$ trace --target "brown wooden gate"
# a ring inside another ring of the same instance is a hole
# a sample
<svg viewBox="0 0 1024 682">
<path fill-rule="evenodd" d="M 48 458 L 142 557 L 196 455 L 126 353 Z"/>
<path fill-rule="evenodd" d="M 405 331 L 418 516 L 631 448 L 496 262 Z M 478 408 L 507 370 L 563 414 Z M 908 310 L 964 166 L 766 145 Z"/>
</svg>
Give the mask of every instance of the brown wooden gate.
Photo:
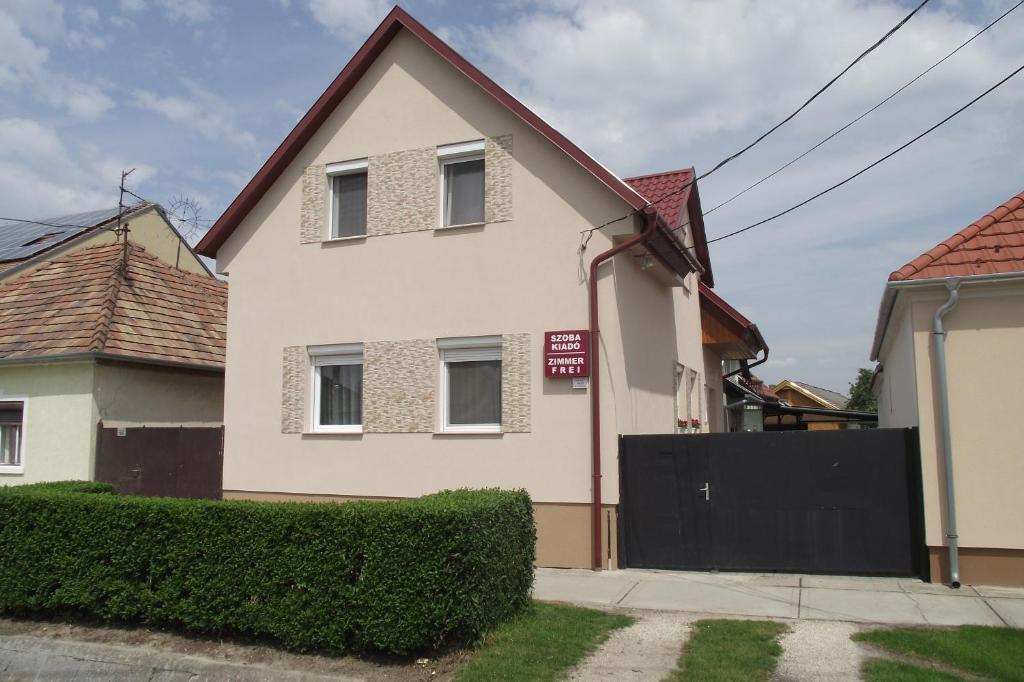
<svg viewBox="0 0 1024 682">
<path fill-rule="evenodd" d="M 119 493 L 133 495 L 220 499 L 222 494 L 223 450 L 223 427 L 134 427 L 106 428 L 101 421 L 98 425 L 96 460 L 96 480 L 113 484 Z"/>
</svg>

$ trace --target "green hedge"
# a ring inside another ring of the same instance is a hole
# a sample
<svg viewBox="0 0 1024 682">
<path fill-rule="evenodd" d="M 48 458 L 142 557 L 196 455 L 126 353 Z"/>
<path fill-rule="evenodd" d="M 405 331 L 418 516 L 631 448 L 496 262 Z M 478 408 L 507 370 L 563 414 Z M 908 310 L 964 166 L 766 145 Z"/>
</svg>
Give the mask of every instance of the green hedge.
<svg viewBox="0 0 1024 682">
<path fill-rule="evenodd" d="M 273 638 L 289 648 L 411 653 L 450 643 L 463 644 L 475 641 L 489 628 L 512 617 L 528 604 L 533 578 L 535 535 L 530 498 L 524 491 L 449 491 L 407 501 L 333 504 L 212 501 L 118 496 L 110 493 L 106 484 L 64 482 L 56 484 L 4 488 L 0 495 L 0 610 L 10 613 L 80 614 L 104 619 L 176 626 L 204 633 L 234 633 Z"/>
</svg>

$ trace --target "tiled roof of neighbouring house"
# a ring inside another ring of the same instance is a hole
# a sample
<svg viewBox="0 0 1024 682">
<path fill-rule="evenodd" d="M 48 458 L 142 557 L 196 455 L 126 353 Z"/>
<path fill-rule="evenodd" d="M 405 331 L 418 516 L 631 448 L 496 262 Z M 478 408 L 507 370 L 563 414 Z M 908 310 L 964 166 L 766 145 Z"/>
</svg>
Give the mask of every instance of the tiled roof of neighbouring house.
<svg viewBox="0 0 1024 682">
<path fill-rule="evenodd" d="M 41 218 L 37 221 L 11 221 L 0 224 L 0 271 L 6 270 L 20 262 L 38 255 L 82 234 L 116 222 L 119 208 L 112 208 L 46 218 Z M 125 210 L 123 217 L 128 218 L 153 205 L 147 202 L 142 202 Z"/>
<path fill-rule="evenodd" d="M 164 263 L 138 245 L 129 244 L 127 276 L 122 271 L 123 243 L 90 247 L 57 258 L 30 273 L 0 285 L 0 359 L 32 358 L 84 353 L 161 363 L 182 364 L 223 370 L 226 335 L 227 284 L 213 278 L 184 272 Z"/>
<path fill-rule="evenodd" d="M 745 379 L 742 374 L 737 375 L 738 380 L 747 388 L 764 398 L 770 400 L 779 400 L 778 396 L 774 391 L 771 386 L 752 373 L 750 373 L 750 380 Z"/>
<path fill-rule="evenodd" d="M 894 281 L 1016 272 L 1024 272 L 1024 192 L 1021 192 L 991 212 L 891 274 L 889 280 Z"/>
</svg>

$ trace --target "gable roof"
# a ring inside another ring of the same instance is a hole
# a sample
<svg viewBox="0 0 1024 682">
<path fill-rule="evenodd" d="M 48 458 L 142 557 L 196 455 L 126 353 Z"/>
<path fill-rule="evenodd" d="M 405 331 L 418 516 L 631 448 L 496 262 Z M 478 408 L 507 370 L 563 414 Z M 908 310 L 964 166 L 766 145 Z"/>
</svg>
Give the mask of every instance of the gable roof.
<svg viewBox="0 0 1024 682">
<path fill-rule="evenodd" d="M 639 211 L 648 203 L 637 192 L 498 85 L 400 7 L 396 5 L 255 175 L 220 217 L 196 247 L 197 253 L 215 258 L 216 252 L 356 84 L 400 30 L 405 29 L 419 39 L 445 61 L 472 81 L 521 120 L 563 151 L 619 196 L 631 207 Z"/>
<path fill-rule="evenodd" d="M 700 280 L 706 285 L 713 286 L 714 282 L 700 204 L 694 168 L 689 168 L 624 178 L 624 182 L 634 189 L 649 202 L 657 202 L 654 206 L 672 231 L 678 229 L 690 218 L 694 244 L 694 251 L 698 261 L 704 269 Z M 695 209 L 691 211 L 691 201 Z"/>
<path fill-rule="evenodd" d="M 10 221 L 0 224 L 0 268 L 8 269 L 18 263 L 39 255 L 84 233 L 107 227 L 116 221 L 119 211 L 118 207 L 39 219 L 35 221 Z M 154 205 L 148 202 L 142 202 L 131 207 L 124 212 L 124 217 L 131 217 Z"/>
<path fill-rule="evenodd" d="M 837 392 L 789 379 L 786 379 L 774 386 L 773 389 L 776 393 L 786 388 L 791 388 L 802 394 L 818 402 L 822 403 L 825 407 L 835 409 L 844 409 L 846 405 L 849 401 L 848 397 Z"/>
<path fill-rule="evenodd" d="M 896 281 L 1018 272 L 1024 272 L 1024 192 L 1021 192 L 978 220 L 889 275 L 889 281 Z"/>
<path fill-rule="evenodd" d="M 28 274 L 0 285 L 0 363 L 78 355 L 223 370 L 226 334 L 227 284 L 215 279 L 178 270 L 167 265 L 138 245 L 129 244 L 127 278 L 121 273 L 123 243 L 89 247 L 59 257 Z"/>
</svg>

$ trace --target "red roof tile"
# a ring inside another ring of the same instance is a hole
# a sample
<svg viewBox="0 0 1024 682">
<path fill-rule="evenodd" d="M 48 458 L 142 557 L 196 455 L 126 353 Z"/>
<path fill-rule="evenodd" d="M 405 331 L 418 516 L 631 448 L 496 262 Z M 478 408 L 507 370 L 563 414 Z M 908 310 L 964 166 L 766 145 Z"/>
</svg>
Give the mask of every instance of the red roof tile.
<svg viewBox="0 0 1024 682">
<path fill-rule="evenodd" d="M 714 281 L 702 215 L 700 211 L 699 194 L 693 167 L 627 178 L 623 181 L 643 197 L 648 202 L 653 203 L 664 221 L 673 229 L 679 227 L 689 215 L 687 208 L 691 201 L 695 202 L 696 208 L 691 226 L 695 255 L 705 270 L 700 281 L 709 286 L 714 286 Z"/>
<path fill-rule="evenodd" d="M 888 281 L 894 281 L 993 274 L 1024 271 L 1024 192 L 1021 192 L 991 212 L 891 274 Z"/>
<path fill-rule="evenodd" d="M 38 357 L 74 353 L 92 353 L 223 369 L 226 335 L 227 284 L 210 277 L 192 274 L 170 267 L 138 245 L 129 246 L 127 278 L 121 274 L 122 244 L 89 247 L 56 259 L 30 273 L 0 286 L 0 359 Z"/>
<path fill-rule="evenodd" d="M 656 207 L 668 224 L 674 228 L 681 224 L 685 202 L 689 198 L 688 185 L 692 186 L 694 174 L 692 169 L 682 169 L 654 174 L 624 178 L 624 181 L 640 194 L 649 202 L 657 202 Z M 661 202 L 657 200 L 664 198 Z"/>
</svg>

